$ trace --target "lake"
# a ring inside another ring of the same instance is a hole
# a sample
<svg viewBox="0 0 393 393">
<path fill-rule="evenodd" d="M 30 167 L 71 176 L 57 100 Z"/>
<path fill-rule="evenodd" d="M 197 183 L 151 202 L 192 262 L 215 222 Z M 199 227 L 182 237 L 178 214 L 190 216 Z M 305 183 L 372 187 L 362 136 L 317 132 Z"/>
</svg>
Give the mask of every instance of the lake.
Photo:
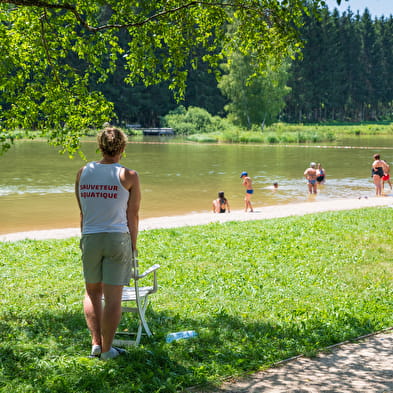
<svg viewBox="0 0 393 393">
<path fill-rule="evenodd" d="M 334 145 L 318 146 L 298 146 L 234 144 L 194 144 L 175 139 L 145 137 L 130 139 L 122 164 L 139 172 L 142 188 L 142 202 L 140 218 L 176 215 L 211 211 L 211 204 L 219 191 L 224 190 L 233 211 L 243 209 L 244 190 L 239 177 L 242 171 L 247 171 L 252 179 L 255 191 L 252 200 L 254 207 L 327 199 L 374 196 L 374 188 L 370 174 L 370 168 L 373 154 L 377 152 L 390 164 L 393 160 L 393 149 L 390 137 L 355 138 L 338 141 Z M 0 160 L 1 169 L 0 184 L 0 234 L 22 231 L 75 227 L 79 226 L 79 214 L 74 194 L 74 183 L 76 172 L 85 163 L 77 156 L 71 160 L 43 142 L 35 141 L 17 142 Z M 309 197 L 303 173 L 311 161 L 321 162 L 327 173 L 327 183 L 321 186 L 316 197 Z M 82 147 L 89 161 L 99 159 L 95 142 L 85 142 Z M 273 192 L 270 188 L 274 182 L 279 182 L 279 188 Z"/>
</svg>

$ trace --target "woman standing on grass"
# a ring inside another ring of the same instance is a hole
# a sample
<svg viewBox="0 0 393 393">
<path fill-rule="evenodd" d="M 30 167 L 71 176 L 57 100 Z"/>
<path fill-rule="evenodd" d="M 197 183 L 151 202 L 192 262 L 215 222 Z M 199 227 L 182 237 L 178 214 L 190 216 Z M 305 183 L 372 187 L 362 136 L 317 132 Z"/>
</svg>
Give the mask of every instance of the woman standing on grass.
<svg viewBox="0 0 393 393">
<path fill-rule="evenodd" d="M 75 191 L 81 214 L 81 244 L 83 268 L 85 283 L 84 311 L 86 322 L 92 337 L 92 347 L 91 356 L 99 357 L 103 360 L 113 359 L 126 351 L 112 346 L 113 339 L 121 317 L 121 301 L 123 285 L 128 285 L 131 277 L 131 258 L 136 255 L 136 248 L 138 231 L 140 199 L 141 199 L 138 173 L 118 164 L 126 147 L 127 137 L 120 129 L 108 127 L 98 134 L 98 145 L 102 154 L 102 160 L 95 162 L 91 162 L 79 170 L 76 180 Z M 103 294 L 105 299 L 104 306 L 102 300 Z"/>
</svg>

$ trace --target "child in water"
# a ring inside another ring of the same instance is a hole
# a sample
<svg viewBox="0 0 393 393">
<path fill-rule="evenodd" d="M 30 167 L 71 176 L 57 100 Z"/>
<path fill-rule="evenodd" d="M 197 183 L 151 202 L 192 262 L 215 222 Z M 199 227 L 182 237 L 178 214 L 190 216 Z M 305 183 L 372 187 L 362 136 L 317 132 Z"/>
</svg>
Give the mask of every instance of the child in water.
<svg viewBox="0 0 393 393">
<path fill-rule="evenodd" d="M 218 198 L 214 200 L 213 201 L 213 212 L 216 213 L 224 213 L 227 211 L 229 214 L 230 212 L 230 208 L 229 203 L 227 199 L 224 195 L 224 192 L 222 191 L 221 190 L 218 194 Z"/>
</svg>

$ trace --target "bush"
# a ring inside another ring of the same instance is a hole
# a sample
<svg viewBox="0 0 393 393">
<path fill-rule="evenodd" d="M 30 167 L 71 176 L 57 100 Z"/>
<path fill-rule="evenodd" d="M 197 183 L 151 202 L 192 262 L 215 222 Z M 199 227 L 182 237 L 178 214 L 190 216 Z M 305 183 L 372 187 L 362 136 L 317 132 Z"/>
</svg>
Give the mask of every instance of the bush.
<svg viewBox="0 0 393 393">
<path fill-rule="evenodd" d="M 333 142 L 337 135 L 348 133 L 353 135 L 353 130 L 349 127 L 340 127 L 314 124 L 310 125 L 277 123 L 265 128 L 261 131 L 261 125 L 252 125 L 251 130 L 247 130 L 234 124 L 230 115 L 226 118 L 211 115 L 204 109 L 190 106 L 187 110 L 184 106 L 179 106 L 161 119 L 161 126 L 172 128 L 177 135 L 198 135 L 188 139 L 198 142 L 214 142 L 245 143 L 263 143 L 272 144 L 301 143 L 299 144 L 310 143 Z M 368 134 L 383 132 L 377 127 L 368 126 L 362 126 L 362 134 L 366 132 Z M 390 132 L 391 126 L 389 125 L 388 132 Z M 204 133 L 204 137 L 200 136 Z M 356 127 L 355 130 L 360 129 Z"/>
<path fill-rule="evenodd" d="M 236 143 L 240 141 L 240 135 L 239 130 L 231 129 L 229 130 L 223 131 L 219 140 L 222 142 L 227 142 Z"/>
<path fill-rule="evenodd" d="M 186 110 L 182 105 L 175 110 L 170 112 L 162 119 L 162 123 L 164 126 L 172 128 L 176 134 L 186 135 L 195 134 L 208 133 L 225 130 L 225 121 L 219 117 L 214 117 L 211 115 L 204 109 L 196 107 L 190 107 Z"/>
<path fill-rule="evenodd" d="M 190 107 L 186 111 L 184 107 L 180 107 L 175 110 L 176 111 L 172 111 L 164 117 L 164 125 L 173 129 L 176 134 L 193 134 L 206 132 L 211 130 L 211 123 L 212 125 L 211 115 L 205 110 L 201 108 Z"/>
<path fill-rule="evenodd" d="M 272 134 L 270 134 L 266 136 L 266 142 L 270 144 L 275 144 L 279 142 L 279 140 L 277 136 L 278 135 Z"/>
<path fill-rule="evenodd" d="M 258 133 L 254 133 L 250 135 L 248 139 L 248 142 L 255 143 L 262 143 L 264 142 L 264 138 L 262 134 Z"/>
<path fill-rule="evenodd" d="M 280 135 L 280 143 L 285 144 L 290 144 L 297 143 L 297 134 L 293 133 L 282 133 L 284 134 Z"/>
</svg>

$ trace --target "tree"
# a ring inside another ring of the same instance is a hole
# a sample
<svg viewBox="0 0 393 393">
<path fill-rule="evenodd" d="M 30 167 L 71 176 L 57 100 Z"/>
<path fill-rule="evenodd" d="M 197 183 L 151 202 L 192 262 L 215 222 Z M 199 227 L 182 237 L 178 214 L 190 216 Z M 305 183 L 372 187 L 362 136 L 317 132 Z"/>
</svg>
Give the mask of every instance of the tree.
<svg viewBox="0 0 393 393">
<path fill-rule="evenodd" d="M 328 120 L 353 121 L 370 121 L 392 119 L 392 100 L 393 90 L 391 86 L 393 65 L 393 44 L 392 35 L 393 17 L 372 20 L 369 12 L 366 8 L 363 15 L 353 13 L 349 8 L 341 17 L 336 9 L 331 16 L 327 11 L 322 11 L 320 20 L 313 18 L 306 18 L 305 23 L 301 30 L 304 46 L 301 59 L 292 63 L 288 84 L 292 88 L 291 93 L 287 98 L 287 104 L 282 117 L 288 121 L 295 121 L 318 122 Z"/>
<path fill-rule="evenodd" d="M 223 57 L 234 51 L 252 55 L 252 62 L 256 69 L 262 72 L 266 58 L 285 58 L 299 48 L 298 28 L 302 22 L 302 13 L 318 12 L 319 7 L 325 3 L 321 0 L 212 0 L 208 1 L 160 0 L 98 0 L 0 0 L 0 87 L 2 108 L 0 142 L 3 150 L 7 149 L 14 136 L 12 129 L 39 130 L 50 142 L 72 153 L 79 148 L 79 139 L 86 128 L 99 126 L 113 116 L 113 105 L 99 92 L 90 90 L 91 82 L 103 82 L 115 71 L 120 57 L 125 59 L 126 81 L 131 84 L 141 81 L 146 85 L 153 85 L 166 79 L 178 100 L 184 95 L 189 66 L 196 68 L 201 60 L 215 69 Z M 117 35 L 120 30 L 129 37 L 126 47 L 121 45 Z M 203 47 L 207 53 L 200 59 L 194 55 L 197 49 Z M 227 35 L 227 26 L 236 22 L 236 31 Z"/>
<path fill-rule="evenodd" d="M 229 57 L 229 62 L 223 66 L 228 72 L 223 76 L 219 83 L 219 87 L 231 102 L 225 107 L 230 115 L 236 119 L 240 124 L 250 129 L 253 124 L 270 125 L 275 121 L 278 115 L 285 105 L 284 96 L 289 93 L 289 89 L 286 84 L 288 78 L 287 71 L 288 65 L 283 61 L 280 65 L 266 64 L 264 75 L 255 75 L 255 70 L 249 56 L 245 56 L 238 54 L 234 54 Z"/>
</svg>

